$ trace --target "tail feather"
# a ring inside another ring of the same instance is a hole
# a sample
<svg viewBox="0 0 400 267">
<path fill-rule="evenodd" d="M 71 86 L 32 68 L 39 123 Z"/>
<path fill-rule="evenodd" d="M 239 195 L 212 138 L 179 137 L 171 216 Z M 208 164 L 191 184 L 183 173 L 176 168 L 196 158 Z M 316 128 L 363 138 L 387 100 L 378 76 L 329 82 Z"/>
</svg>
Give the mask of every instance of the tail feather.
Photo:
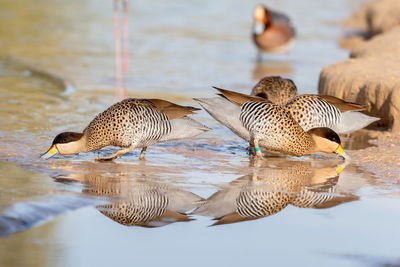
<svg viewBox="0 0 400 267">
<path fill-rule="evenodd" d="M 169 134 L 163 137 L 162 141 L 168 141 L 186 138 L 190 138 L 196 136 L 200 134 L 208 131 L 212 129 L 191 118 L 184 116 L 170 121 L 172 130 Z"/>
<path fill-rule="evenodd" d="M 360 112 L 352 111 L 348 111 L 346 112 L 342 112 L 341 115 L 340 122 L 339 124 L 335 126 L 333 130 L 340 134 L 352 133 L 353 132 L 361 129 L 367 126 L 376 121 L 380 120 L 380 118 L 369 116 L 364 114 Z"/>
<path fill-rule="evenodd" d="M 220 88 L 213 86 L 213 88 L 217 90 L 226 98 L 232 102 L 235 103 L 240 106 L 246 102 L 248 101 L 259 102 L 271 102 L 266 99 L 256 96 L 252 96 L 236 92 Z"/>
<path fill-rule="evenodd" d="M 195 111 L 201 110 L 200 109 L 189 106 L 184 106 L 178 105 L 168 101 L 160 99 L 148 99 L 155 107 L 158 111 L 166 114 L 170 120 L 182 117 L 188 115 L 194 114 L 194 110 Z"/>
<path fill-rule="evenodd" d="M 234 133 L 245 140 L 250 142 L 250 134 L 248 130 L 243 126 L 239 118 L 241 110 L 239 106 L 226 98 L 222 97 L 214 97 L 212 98 L 196 98 L 194 99 L 215 119 L 222 124 L 230 129 Z"/>
<path fill-rule="evenodd" d="M 338 108 L 341 112 L 352 111 L 363 111 L 367 108 L 365 106 L 355 103 L 345 101 L 345 100 L 333 96 L 325 95 L 319 95 L 320 98 L 333 105 Z"/>
</svg>

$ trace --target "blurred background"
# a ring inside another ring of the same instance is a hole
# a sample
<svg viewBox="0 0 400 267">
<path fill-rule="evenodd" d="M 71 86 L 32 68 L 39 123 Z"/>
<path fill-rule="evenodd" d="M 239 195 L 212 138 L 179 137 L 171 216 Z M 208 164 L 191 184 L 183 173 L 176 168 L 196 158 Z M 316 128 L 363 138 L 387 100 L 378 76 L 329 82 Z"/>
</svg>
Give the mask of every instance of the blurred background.
<svg viewBox="0 0 400 267">
<path fill-rule="evenodd" d="M 294 47 L 291 52 L 281 55 L 266 55 L 262 63 L 256 63 L 256 49 L 251 40 L 253 10 L 259 1 L 233 1 L 212 2 L 196 1 L 155 1 L 150 4 L 146 1 L 131 1 L 129 15 L 129 29 L 130 65 L 127 82 L 130 94 L 149 92 L 184 94 L 191 96 L 205 95 L 212 91 L 209 86 L 217 84 L 236 89 L 247 90 L 264 75 L 283 75 L 293 78 L 302 92 L 315 92 L 319 73 L 322 66 L 332 63 L 347 56 L 347 52 L 338 48 L 337 40 L 342 32 L 337 23 L 343 19 L 363 1 L 342 0 L 331 2 L 323 2 L 308 0 L 296 5 L 291 1 L 268 1 L 265 5 L 288 15 L 291 19 L 297 32 L 297 36 Z M 114 33 L 112 1 L 47 1 L 1 0 L 1 55 L 19 59 L 44 70 L 50 70 L 60 76 L 71 80 L 81 90 L 91 90 L 95 89 L 112 90 L 115 84 Z"/>
</svg>

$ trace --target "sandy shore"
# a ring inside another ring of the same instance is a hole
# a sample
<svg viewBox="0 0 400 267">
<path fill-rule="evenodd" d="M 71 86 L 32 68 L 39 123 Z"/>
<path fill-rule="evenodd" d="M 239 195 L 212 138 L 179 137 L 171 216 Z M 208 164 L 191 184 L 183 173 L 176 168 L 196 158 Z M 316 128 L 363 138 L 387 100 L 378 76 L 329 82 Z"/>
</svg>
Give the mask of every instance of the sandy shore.
<svg viewBox="0 0 400 267">
<path fill-rule="evenodd" d="M 370 136 L 377 139 L 372 139 L 368 142 L 374 146 L 364 149 L 353 151 L 350 154 L 352 158 L 351 162 L 357 165 L 362 169 L 380 177 L 384 177 L 386 179 L 398 179 L 400 176 L 400 162 L 399 158 L 400 152 L 400 135 L 386 132 L 371 131 Z"/>
<path fill-rule="evenodd" d="M 400 2 L 395 0 L 377 0 L 366 3 L 348 19 L 341 24 L 347 27 L 351 27 L 348 35 L 341 41 L 341 45 L 350 49 L 350 58 L 346 60 L 324 67 L 320 73 L 319 88 L 319 93 L 337 96 L 346 100 L 363 104 L 367 107 L 367 114 L 381 118 L 372 128 L 378 126 L 385 131 L 369 131 L 368 135 L 372 138 L 369 142 L 375 146 L 351 152 L 352 161 L 361 168 L 382 177 L 398 178 L 400 174 L 400 162 L 398 158 L 400 154 L 400 77 L 399 73 L 400 65 L 400 20 L 398 15 L 400 11 Z"/>
</svg>

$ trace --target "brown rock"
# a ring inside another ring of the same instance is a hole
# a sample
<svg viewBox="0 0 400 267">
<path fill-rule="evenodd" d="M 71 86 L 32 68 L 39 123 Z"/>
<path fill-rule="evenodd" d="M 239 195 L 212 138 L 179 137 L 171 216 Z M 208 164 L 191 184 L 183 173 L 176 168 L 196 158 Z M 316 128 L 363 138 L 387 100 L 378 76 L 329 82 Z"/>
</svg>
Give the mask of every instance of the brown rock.
<svg viewBox="0 0 400 267">
<path fill-rule="evenodd" d="M 400 0 L 379 0 L 374 2 L 373 2 L 366 5 L 365 14 L 368 32 L 371 36 L 385 32 L 400 24 Z"/>
<path fill-rule="evenodd" d="M 343 26 L 361 30 L 366 31 L 366 17 L 367 11 L 369 8 L 370 2 L 367 2 L 362 4 L 360 8 L 353 12 L 349 17 L 339 23 Z"/>
<path fill-rule="evenodd" d="M 319 93 L 322 94 L 332 95 L 346 100 L 366 105 L 368 114 L 382 118 L 379 124 L 389 127 L 394 131 L 400 132 L 400 61 L 399 57 L 395 58 L 393 57 L 385 56 L 383 57 L 371 57 L 352 59 L 336 63 L 332 65 L 324 67 L 320 73 L 319 86 Z"/>
<path fill-rule="evenodd" d="M 360 44 L 351 50 L 350 57 L 354 58 L 363 57 L 384 57 L 386 56 L 391 57 L 400 58 L 400 26 L 396 26 L 396 27 L 386 33 L 378 35 L 374 37 L 370 40 L 368 42 L 364 42 Z"/>
</svg>

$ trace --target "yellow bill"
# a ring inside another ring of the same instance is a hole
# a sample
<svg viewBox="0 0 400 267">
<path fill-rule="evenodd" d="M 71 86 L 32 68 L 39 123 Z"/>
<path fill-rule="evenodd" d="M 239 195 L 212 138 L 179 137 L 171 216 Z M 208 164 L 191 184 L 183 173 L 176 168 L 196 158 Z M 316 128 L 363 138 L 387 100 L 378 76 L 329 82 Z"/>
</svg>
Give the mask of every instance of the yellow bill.
<svg viewBox="0 0 400 267">
<path fill-rule="evenodd" d="M 342 165 L 340 166 L 337 168 L 336 167 L 336 172 L 338 175 L 342 172 L 345 167 L 345 166 Z"/>
<path fill-rule="evenodd" d="M 57 148 L 56 145 L 53 145 L 48 151 L 40 156 L 40 158 L 47 159 L 48 159 L 53 156 L 58 154 L 59 153 Z"/>
<path fill-rule="evenodd" d="M 346 154 L 341 146 L 342 145 L 339 145 L 336 150 L 335 152 L 340 155 L 345 159 L 350 159 L 350 156 Z"/>
</svg>

